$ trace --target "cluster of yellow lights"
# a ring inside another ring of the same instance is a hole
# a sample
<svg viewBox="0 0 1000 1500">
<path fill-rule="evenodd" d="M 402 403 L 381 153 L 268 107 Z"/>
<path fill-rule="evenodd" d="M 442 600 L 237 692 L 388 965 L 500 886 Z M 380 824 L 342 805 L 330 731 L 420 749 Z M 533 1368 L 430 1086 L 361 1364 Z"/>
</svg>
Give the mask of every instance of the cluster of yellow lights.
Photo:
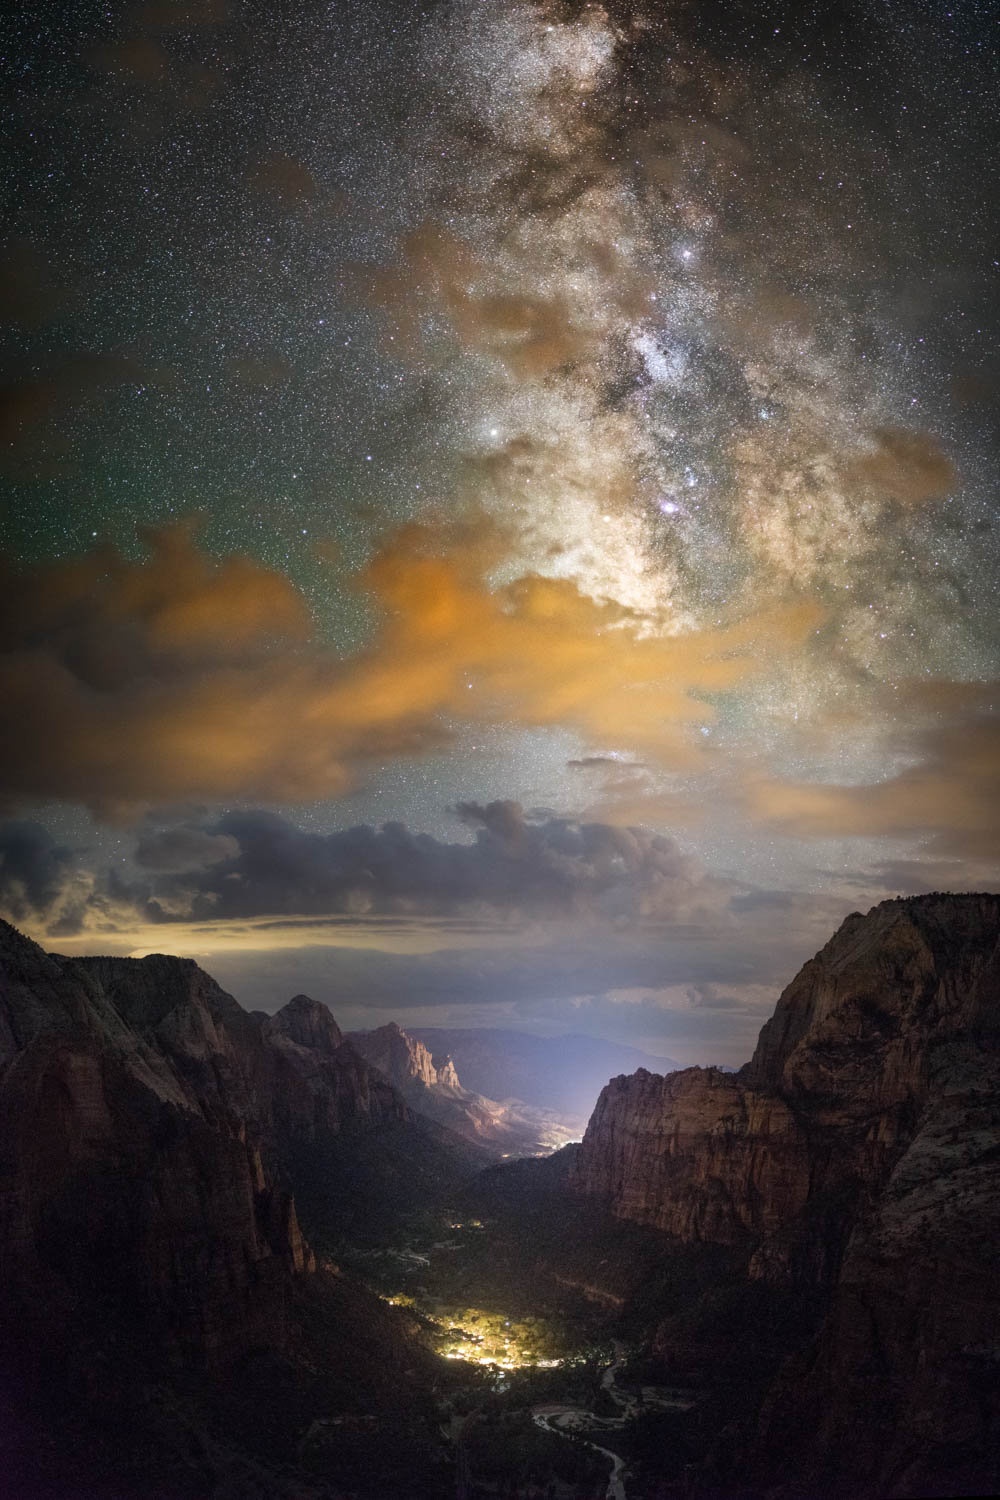
<svg viewBox="0 0 1000 1500">
<path fill-rule="evenodd" d="M 507 1370 L 530 1367 L 553 1368 L 560 1366 L 562 1361 L 555 1358 L 542 1358 L 537 1354 L 525 1355 L 519 1350 L 516 1336 L 512 1334 L 494 1334 L 495 1346 L 490 1354 L 482 1351 L 488 1335 L 468 1330 L 461 1324 L 450 1320 L 447 1331 L 460 1335 L 459 1339 L 442 1351 L 444 1357 Z"/>
<path fill-rule="evenodd" d="M 524 1357 L 518 1351 L 514 1337 L 510 1335 L 498 1336 L 503 1346 L 502 1352 L 498 1349 L 492 1354 L 484 1354 L 482 1350 L 486 1335 L 468 1331 L 460 1323 L 449 1321 L 447 1331 L 464 1335 L 441 1352 L 444 1358 L 507 1370 L 526 1368 L 550 1369 L 559 1367 L 565 1362 L 559 1358 Z M 415 1299 L 405 1294 L 379 1294 L 384 1301 L 393 1306 L 413 1307 Z M 437 1324 L 443 1331 L 445 1324 Z"/>
<path fill-rule="evenodd" d="M 525 1368 L 557 1368 L 564 1362 L 557 1359 L 517 1359 L 508 1354 L 503 1357 L 490 1357 L 480 1355 L 474 1358 L 469 1354 L 462 1352 L 461 1348 L 456 1351 L 444 1351 L 443 1357 L 452 1360 L 459 1360 L 484 1366 L 494 1366 L 505 1370 Z"/>
</svg>

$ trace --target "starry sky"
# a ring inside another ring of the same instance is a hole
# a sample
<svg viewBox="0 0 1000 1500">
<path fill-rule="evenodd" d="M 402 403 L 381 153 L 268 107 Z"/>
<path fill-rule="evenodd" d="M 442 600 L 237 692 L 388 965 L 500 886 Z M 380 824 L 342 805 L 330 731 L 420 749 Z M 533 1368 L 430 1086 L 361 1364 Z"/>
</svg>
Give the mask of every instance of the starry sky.
<svg viewBox="0 0 1000 1500">
<path fill-rule="evenodd" d="M 1000 773 L 997 496 L 1000 307 L 998 17 L 987 3 L 853 0 L 842 4 L 340 0 L 159 0 L 113 5 L 27 3 L 3 23 L 4 119 L 14 167 L 3 176 L 0 597 L 0 910 L 60 952 L 190 952 L 247 1004 L 273 1010 L 301 988 L 329 1001 L 344 1024 L 498 1025 L 609 1036 L 687 1061 L 742 1062 L 782 986 L 848 912 L 900 892 L 995 887 L 1000 875 Z"/>
</svg>

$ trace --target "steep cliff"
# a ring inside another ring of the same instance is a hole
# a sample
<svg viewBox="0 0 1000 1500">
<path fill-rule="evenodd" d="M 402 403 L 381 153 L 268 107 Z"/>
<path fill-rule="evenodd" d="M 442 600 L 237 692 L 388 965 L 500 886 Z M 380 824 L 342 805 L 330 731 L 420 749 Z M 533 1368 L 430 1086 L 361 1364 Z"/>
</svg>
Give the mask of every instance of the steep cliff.
<svg viewBox="0 0 1000 1500">
<path fill-rule="evenodd" d="M 23 1475 L 11 1494 L 44 1492 L 33 1464 L 52 1461 L 51 1493 L 76 1494 L 58 1463 L 67 1424 L 77 1424 L 66 1450 L 88 1455 L 108 1423 L 124 1428 L 118 1444 L 152 1456 L 156 1479 L 131 1486 L 119 1476 L 117 1494 L 206 1494 L 269 1461 L 248 1438 L 250 1455 L 204 1416 L 261 1356 L 284 1370 L 280 1380 L 299 1391 L 285 1433 L 269 1459 L 295 1460 L 295 1423 L 329 1415 L 342 1371 L 352 1372 L 347 1400 L 362 1390 L 373 1405 L 404 1399 L 371 1370 L 399 1362 L 390 1347 L 404 1335 L 357 1308 L 367 1297 L 321 1269 L 301 1230 L 293 1189 L 304 1154 L 313 1153 L 301 1185 L 303 1199 L 335 1204 L 343 1219 L 351 1207 L 338 1142 L 348 1158 L 362 1141 L 369 1159 L 393 1160 L 402 1136 L 460 1178 L 466 1149 L 430 1123 L 418 1121 L 389 1084 L 344 1043 L 327 1009 L 299 996 L 274 1018 L 248 1014 L 192 961 L 171 958 L 66 960 L 47 954 L 6 924 L 0 924 L 0 1383 L 10 1420 L 0 1444 L 2 1472 Z M 318 1356 L 306 1323 L 326 1319 L 326 1336 Z M 102 1493 L 96 1471 L 80 1478 L 80 1495 Z M 370 1346 L 346 1328 L 360 1317 Z M 271 1474 L 263 1492 L 287 1492 Z M 188 1461 L 192 1441 L 202 1457 Z"/>
<path fill-rule="evenodd" d="M 352 1040 L 358 1051 L 401 1092 L 407 1092 L 415 1083 L 426 1089 L 436 1088 L 439 1084 L 438 1071 L 431 1054 L 423 1044 L 413 1039 L 393 1021 L 371 1032 L 357 1034 Z"/>
<path fill-rule="evenodd" d="M 351 1043 L 400 1093 L 415 1110 L 491 1152 L 494 1158 L 511 1155 L 529 1155 L 561 1145 L 572 1133 L 554 1112 L 510 1098 L 501 1103 L 462 1087 L 453 1059 L 446 1053 L 432 1054 L 424 1044 L 400 1028 L 394 1021 L 371 1032 L 351 1034 Z"/>
<path fill-rule="evenodd" d="M 615 1074 L 635 1072 L 640 1066 L 659 1073 L 674 1071 L 681 1065 L 669 1058 L 657 1058 L 636 1048 L 585 1035 L 538 1036 L 507 1029 L 491 1028 L 463 1029 L 411 1028 L 410 1035 L 426 1044 L 435 1057 L 442 1053 L 450 1056 L 465 1087 L 493 1100 L 517 1099 L 531 1105 L 552 1110 L 572 1125 L 572 1138 L 579 1139 L 607 1080 Z"/>
<path fill-rule="evenodd" d="M 695 1068 L 663 1078 L 644 1072 L 612 1080 L 599 1100 L 574 1166 L 573 1187 L 624 1219 L 656 1227 L 683 1242 L 741 1247 L 747 1283 L 769 1284 L 777 1301 L 803 1291 L 819 1298 L 820 1320 L 773 1383 L 752 1427 L 728 1445 L 742 1474 L 789 1494 L 889 1495 L 960 1494 L 1000 1479 L 1000 1305 L 990 1258 L 1000 1220 L 1000 896 L 931 896 L 884 902 L 865 916 L 854 914 L 784 991 L 748 1065 L 736 1076 Z M 670 1323 L 659 1332 L 659 1348 L 669 1354 Z"/>
<path fill-rule="evenodd" d="M 576 1190 L 608 1201 L 617 1216 L 660 1229 L 683 1239 L 732 1243 L 747 1238 L 753 1231 L 785 1223 L 802 1207 L 808 1194 L 809 1170 L 804 1133 L 787 1105 L 778 1097 L 751 1090 L 733 1076 L 714 1069 L 693 1068 L 662 1077 L 643 1070 L 612 1080 L 602 1093 L 585 1133 L 573 1180 Z"/>
<path fill-rule="evenodd" d="M 644 1072 L 612 1080 L 602 1094 L 585 1134 L 574 1181 L 579 1192 L 604 1198 L 618 1215 L 691 1239 L 727 1241 L 746 1236 L 782 1236 L 826 1202 L 844 1205 L 878 1189 L 914 1137 L 924 1109 L 961 1077 L 968 1056 L 992 1049 L 999 1034 L 1000 897 L 928 897 L 882 903 L 867 916 L 853 915 L 783 993 L 750 1062 L 737 1076 L 695 1067 L 663 1077 Z M 764 1254 L 757 1265 L 762 1274 L 771 1264 Z"/>
</svg>

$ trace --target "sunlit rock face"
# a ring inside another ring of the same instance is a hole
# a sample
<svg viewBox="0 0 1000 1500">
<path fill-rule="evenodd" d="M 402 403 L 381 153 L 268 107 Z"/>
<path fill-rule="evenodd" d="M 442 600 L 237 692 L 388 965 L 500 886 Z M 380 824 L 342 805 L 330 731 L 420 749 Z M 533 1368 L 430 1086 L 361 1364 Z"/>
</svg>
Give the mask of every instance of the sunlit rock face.
<svg viewBox="0 0 1000 1500">
<path fill-rule="evenodd" d="M 569 1132 L 555 1113 L 515 1099 L 495 1101 L 463 1087 L 450 1054 L 432 1054 L 425 1045 L 392 1022 L 371 1032 L 351 1034 L 350 1043 L 382 1077 L 388 1080 L 414 1110 L 499 1156 L 539 1153 L 562 1144 Z"/>
<path fill-rule="evenodd" d="M 393 1021 L 380 1028 L 354 1037 L 354 1044 L 366 1059 L 400 1089 L 407 1089 L 415 1081 L 428 1089 L 438 1086 L 438 1071 L 430 1053 L 424 1044 L 411 1038 Z"/>
<path fill-rule="evenodd" d="M 440 1088 L 456 1091 L 462 1088 L 460 1083 L 454 1062 L 450 1056 L 435 1056 L 431 1059 L 437 1076 L 437 1083 Z"/>
<path fill-rule="evenodd" d="M 735 1077 L 693 1068 L 664 1079 L 642 1071 L 609 1083 L 590 1122 L 574 1171 L 575 1190 L 606 1202 L 619 1217 L 649 1224 L 683 1240 L 745 1245 L 749 1278 L 814 1289 L 826 1310 L 817 1340 L 780 1377 L 763 1406 L 759 1430 L 740 1459 L 745 1473 L 773 1483 L 778 1462 L 824 1493 L 856 1496 L 861 1473 L 872 1496 L 972 1493 L 998 1468 L 1000 1311 L 993 1262 L 1000 1221 L 1000 896 L 931 896 L 884 902 L 865 916 L 853 915 L 785 990 L 749 1064 Z"/>
</svg>

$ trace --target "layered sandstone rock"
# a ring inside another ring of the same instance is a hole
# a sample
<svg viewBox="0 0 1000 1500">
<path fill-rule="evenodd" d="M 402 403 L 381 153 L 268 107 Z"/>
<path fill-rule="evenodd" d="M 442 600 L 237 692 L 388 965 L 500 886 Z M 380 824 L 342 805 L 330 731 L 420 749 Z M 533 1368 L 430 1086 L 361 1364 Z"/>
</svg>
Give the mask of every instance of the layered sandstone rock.
<svg viewBox="0 0 1000 1500">
<path fill-rule="evenodd" d="M 687 1239 L 730 1241 L 744 1233 L 762 1240 L 786 1233 L 833 1197 L 842 1205 L 878 1190 L 916 1134 L 923 1110 L 961 1071 L 967 1052 L 991 1048 L 999 1033 L 1000 897 L 931 896 L 883 903 L 866 916 L 854 915 L 784 991 L 748 1065 L 736 1076 L 697 1067 L 661 1077 L 643 1071 L 610 1081 L 586 1131 L 574 1178 L 577 1191 L 605 1199 L 620 1217 L 647 1223 Z"/>
<path fill-rule="evenodd" d="M 695 1068 L 663 1078 L 641 1071 L 608 1084 L 589 1125 L 573 1173 L 574 1190 L 604 1203 L 620 1218 L 654 1226 L 683 1241 L 743 1246 L 748 1280 L 815 1293 L 824 1309 L 818 1329 L 775 1381 L 734 1468 L 776 1494 L 873 1496 L 969 1493 L 1000 1477 L 1000 1307 L 993 1260 L 1000 1215 L 1000 896 L 931 896 L 884 902 L 866 916 L 854 914 L 784 992 L 749 1064 L 736 1076 Z"/>
<path fill-rule="evenodd" d="M 759 1228 L 783 1223 L 803 1206 L 809 1188 L 805 1135 L 783 1100 L 748 1089 L 733 1076 L 714 1069 L 695 1068 L 662 1077 L 645 1071 L 612 1080 L 603 1092 L 586 1131 L 573 1180 L 576 1189 L 609 1202 L 617 1216 L 654 1227 L 684 1239 L 732 1243 Z"/>
<path fill-rule="evenodd" d="M 396 1087 L 405 1093 L 415 1083 L 427 1089 L 436 1088 L 439 1083 L 438 1070 L 428 1049 L 421 1043 L 408 1036 L 394 1021 L 371 1032 L 359 1034 L 351 1040 L 370 1064 L 375 1067 Z"/>
<path fill-rule="evenodd" d="M 460 1083 L 453 1059 L 447 1055 L 433 1055 L 432 1061 L 437 1077 L 437 1084 L 439 1088 L 455 1091 L 459 1091 L 463 1087 Z"/>
<path fill-rule="evenodd" d="M 103 1428 L 124 1425 L 109 1460 L 115 1475 L 119 1441 L 156 1472 L 136 1488 L 111 1480 L 111 1494 L 175 1494 L 173 1471 L 179 1465 L 178 1495 L 206 1494 L 238 1472 L 243 1493 L 313 1495 L 313 1488 L 255 1473 L 254 1447 L 287 1464 L 297 1455 L 296 1422 L 331 1416 L 330 1400 L 359 1399 L 407 1408 L 406 1381 L 382 1372 L 403 1358 L 400 1332 L 379 1326 L 379 1304 L 318 1266 L 301 1229 L 294 1194 L 319 1206 L 334 1228 L 372 1207 L 372 1191 L 391 1194 L 397 1164 L 425 1195 L 440 1170 L 458 1177 L 474 1166 L 463 1143 L 414 1115 L 391 1085 L 344 1041 L 327 1007 L 299 995 L 274 1017 L 247 1013 L 193 962 L 164 956 L 67 960 L 48 954 L 0 922 L 0 1383 L 8 1420 L 0 1437 L 0 1470 L 22 1476 L 9 1492 L 76 1494 L 65 1465 L 100 1461 Z M 238 1400 L 228 1428 L 220 1413 L 239 1383 L 262 1359 L 276 1366 L 289 1413 L 280 1442 L 272 1425 L 234 1441 L 231 1431 L 246 1423 Z M 317 1348 L 298 1308 L 307 1305 L 326 1331 Z M 79 1494 L 104 1493 L 83 1471 Z M 404 1363 L 409 1374 L 422 1357 L 407 1345 Z M 52 1462 L 56 1476 L 40 1480 L 35 1464 Z M 367 1332 L 338 1335 L 347 1318 Z"/>
<path fill-rule="evenodd" d="M 351 1034 L 351 1043 L 373 1068 L 390 1081 L 412 1108 L 493 1154 L 494 1159 L 507 1155 L 534 1154 L 563 1142 L 566 1133 L 552 1111 L 532 1107 L 519 1100 L 494 1101 L 462 1087 L 453 1059 L 447 1054 L 432 1055 L 428 1048 L 393 1022 L 371 1032 Z"/>
</svg>

